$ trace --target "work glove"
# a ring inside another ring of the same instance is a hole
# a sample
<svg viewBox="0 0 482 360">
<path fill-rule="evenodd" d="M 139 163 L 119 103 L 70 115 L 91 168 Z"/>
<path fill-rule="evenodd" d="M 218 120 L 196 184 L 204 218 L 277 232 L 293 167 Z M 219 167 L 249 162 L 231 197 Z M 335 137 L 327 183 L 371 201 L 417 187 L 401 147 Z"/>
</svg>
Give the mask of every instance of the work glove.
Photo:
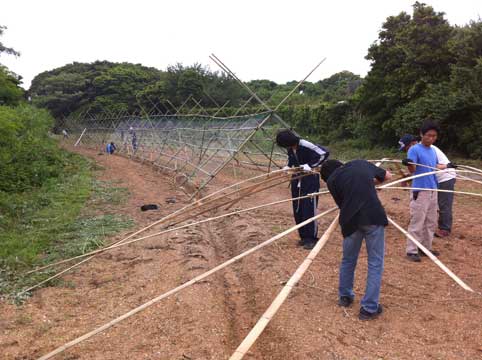
<svg viewBox="0 0 482 360">
<path fill-rule="evenodd" d="M 447 164 L 446 163 L 446 168 L 451 168 L 455 169 L 459 167 L 457 165 L 450 162 Z"/>
<path fill-rule="evenodd" d="M 290 167 L 289 166 L 285 166 L 281 169 L 284 171 L 286 171 L 290 170 Z"/>
<path fill-rule="evenodd" d="M 308 164 L 305 164 L 301 165 L 302 170 L 306 171 L 310 171 L 312 170 L 310 166 Z"/>
<path fill-rule="evenodd" d="M 404 159 L 403 158 L 402 163 L 403 165 L 407 166 L 410 164 L 408 163 L 413 163 L 413 160 L 408 158 Z"/>
</svg>

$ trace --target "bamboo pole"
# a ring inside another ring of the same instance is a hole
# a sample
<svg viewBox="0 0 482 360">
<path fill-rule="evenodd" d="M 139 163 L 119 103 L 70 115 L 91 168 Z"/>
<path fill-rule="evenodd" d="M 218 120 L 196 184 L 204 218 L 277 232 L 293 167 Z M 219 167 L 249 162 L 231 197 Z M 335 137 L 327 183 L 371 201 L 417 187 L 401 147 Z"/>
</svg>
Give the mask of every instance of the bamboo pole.
<svg viewBox="0 0 482 360">
<path fill-rule="evenodd" d="M 444 172 L 452 170 L 456 172 L 461 170 L 453 169 L 455 168 L 440 169 L 426 165 L 412 162 L 409 163 L 409 164 L 422 167 L 427 168 L 434 170 L 438 172 Z M 458 174 L 455 174 L 461 179 L 473 182 L 480 184 L 482 184 L 482 182 L 472 178 Z M 382 159 L 381 162 L 401 163 L 403 161 L 396 159 Z M 476 171 L 469 171 L 469 173 L 475 174 L 478 175 L 482 175 Z M 368 160 L 371 162 L 380 161 L 378 160 Z M 477 169 L 475 168 L 475 170 L 479 170 Z"/>
<path fill-rule="evenodd" d="M 482 197 L 482 194 L 470 192 L 460 191 L 450 190 L 436 189 L 418 188 L 410 187 L 406 187 L 388 186 L 390 187 L 385 187 L 385 189 L 389 189 L 408 190 L 427 191 L 438 192 L 454 193 L 455 194 L 468 195 L 473 196 Z"/>
<path fill-rule="evenodd" d="M 299 87 L 304 82 L 305 82 L 308 77 L 326 60 L 326 57 L 320 61 L 305 77 L 305 78 L 298 83 L 286 96 L 275 108 L 273 111 L 276 112 L 279 108 Z"/>
<path fill-rule="evenodd" d="M 472 292 L 474 292 L 474 290 L 466 284 L 456 275 L 449 269 L 435 256 L 431 252 L 404 229 L 389 217 L 388 218 L 389 222 L 393 225 L 400 231 L 408 238 L 416 244 L 418 248 L 438 266 L 450 277 L 460 286 L 465 290 Z"/>
<path fill-rule="evenodd" d="M 463 288 L 468 291 L 475 292 L 467 285 L 442 263 L 442 262 L 417 240 L 404 229 L 401 227 L 393 220 L 388 216 L 387 217 L 388 221 L 393 225 L 407 237 L 416 244 L 418 248 L 422 250 L 426 256 L 427 256 L 459 285 Z M 400 180 L 396 181 L 377 188 L 389 188 L 389 185 L 395 183 L 400 182 Z M 379 161 L 376 166 L 380 166 L 382 161 L 387 161 L 386 159 L 382 159 L 380 163 Z M 425 173 L 425 175 L 430 175 L 430 173 Z M 405 178 L 404 180 L 409 180 L 409 178 Z M 413 175 L 412 178 L 416 178 Z M 424 175 L 423 173 L 419 175 Z"/>
<path fill-rule="evenodd" d="M 382 189 L 396 184 L 410 180 L 421 177 L 435 174 L 439 172 L 446 172 L 447 170 L 446 168 L 445 170 L 441 170 L 433 171 L 412 176 L 396 180 L 392 182 L 382 185 L 376 188 Z M 457 172 L 470 173 L 474 173 L 473 171 L 459 170 L 455 169 L 449 169 Z"/>
<path fill-rule="evenodd" d="M 83 136 L 87 129 L 88 128 L 84 128 L 84 129 L 80 136 L 74 145 L 74 147 L 77 147 L 81 140 Z"/>
<path fill-rule="evenodd" d="M 279 174 L 283 175 L 284 170 L 278 170 L 272 172 L 269 174 L 265 174 L 259 175 L 249 179 L 244 180 L 219 190 L 208 195 L 203 198 L 185 206 L 182 208 L 156 221 L 126 237 L 118 241 L 113 244 L 109 245 L 109 247 L 126 241 L 135 236 L 161 223 L 171 219 L 181 214 L 186 211 L 195 209 L 202 205 L 206 205 L 202 203 L 202 201 L 210 198 L 234 187 L 252 180 L 258 179 L 262 177 L 269 177 L 265 181 L 271 179 L 270 174 Z M 40 267 L 39 267 L 28 272 L 26 274 L 34 273 L 52 266 L 66 262 L 67 261 L 62 260 L 58 262 Z M 230 193 L 223 195 L 223 197 L 227 196 L 244 189 L 239 189 Z M 210 202 L 213 202 L 211 198 Z M 189 209 L 195 206 L 195 208 Z"/>
<path fill-rule="evenodd" d="M 34 289 L 56 278 L 82 264 L 90 260 L 94 257 L 99 253 L 112 248 L 119 247 L 115 245 L 127 244 L 125 242 L 119 241 L 109 246 L 111 247 L 96 250 L 94 255 L 64 270 L 58 273 L 53 275 L 46 279 L 24 290 L 17 294 L 17 296 Z M 74 260 L 85 256 L 80 255 L 73 258 L 67 259 L 59 261 L 31 271 L 30 273 L 35 272 L 54 266 Z M 250 196 L 256 193 L 280 185 L 287 180 L 276 183 L 268 185 L 251 193 L 239 195 L 241 196 L 238 199 L 245 197 Z M 196 214 L 190 217 L 201 215 L 209 211 L 223 206 L 231 202 L 233 199 L 228 199 L 222 203 L 215 205 Z M 150 236 L 146 236 L 135 240 L 141 240 L 152 237 L 157 235 Z M 178 224 L 183 221 L 188 220 L 186 219 L 170 224 L 172 226 Z M 313 193 L 315 194 L 307 196 L 308 197 L 314 196 L 320 193 Z M 212 199 L 215 200 L 220 200 L 218 199 Z M 135 241 L 131 241 L 130 243 Z"/>
<path fill-rule="evenodd" d="M 229 360 L 240 360 L 244 357 L 251 347 L 261 334 L 287 298 L 292 290 L 303 276 L 326 243 L 338 225 L 338 221 L 339 215 L 337 215 L 323 235 L 311 251 L 276 297 L 268 308 L 231 356 Z"/>
<path fill-rule="evenodd" d="M 313 193 L 303 196 L 281 200 L 244 209 L 239 210 L 190 223 L 177 227 L 170 228 L 165 230 L 134 239 L 121 243 L 114 244 L 105 248 L 99 249 L 67 259 L 62 260 L 58 262 L 47 265 L 44 269 L 79 259 L 101 253 L 117 248 L 126 246 L 147 239 L 194 226 L 231 216 L 253 211 L 265 207 L 273 206 L 288 202 L 314 197 L 315 197 L 329 193 L 328 191 L 319 192 Z M 40 285 L 52 279 L 51 277 L 36 286 Z M 32 289 L 32 287 L 18 294 L 21 294 Z"/>
<path fill-rule="evenodd" d="M 58 354 L 79 343 L 90 338 L 95 335 L 140 312 L 154 304 L 196 283 L 239 260 L 263 248 L 277 240 L 302 227 L 309 223 L 314 221 L 336 210 L 338 208 L 334 207 L 303 222 L 290 228 L 254 247 L 234 257 L 204 273 L 199 275 L 177 287 L 158 296 L 130 311 L 97 328 L 92 331 L 81 336 L 59 347 L 45 355 L 37 359 L 39 360 L 47 360 Z"/>
<path fill-rule="evenodd" d="M 471 170 L 475 171 L 482 174 L 482 170 L 475 167 L 470 166 L 466 165 L 459 165 L 459 167 L 461 167 Z"/>
</svg>

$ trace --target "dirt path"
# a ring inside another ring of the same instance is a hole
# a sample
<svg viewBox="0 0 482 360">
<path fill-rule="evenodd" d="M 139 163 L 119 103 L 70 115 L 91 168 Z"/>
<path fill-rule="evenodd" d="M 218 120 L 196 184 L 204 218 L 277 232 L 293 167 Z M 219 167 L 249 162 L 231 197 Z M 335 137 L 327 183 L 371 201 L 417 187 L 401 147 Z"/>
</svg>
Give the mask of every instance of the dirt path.
<svg viewBox="0 0 482 360">
<path fill-rule="evenodd" d="M 460 288 L 427 259 L 417 265 L 404 260 L 405 239 L 392 227 L 387 227 L 387 252 L 382 297 L 386 312 L 379 320 L 362 324 L 357 318 L 358 303 L 364 289 L 367 255 L 361 254 L 356 277 L 356 306 L 345 311 L 336 306 L 338 267 L 341 252 L 341 235 L 337 232 L 252 349 L 249 359 L 482 359 L 482 297 L 475 298 Z M 36 292 L 22 307 L 0 304 L 0 359 L 33 359 L 97 327 L 282 231 L 292 225 L 290 205 L 284 204 L 167 234 L 104 254 L 64 278 L 64 286 L 44 288 Z M 58 356 L 63 359 L 224 359 L 236 348 L 307 254 L 295 245 L 297 235 L 291 235 L 189 288 L 159 303 Z M 99 156 L 93 151 L 79 150 L 103 167 L 101 179 L 118 181 L 130 190 L 129 202 L 117 211 L 135 219 L 137 229 L 184 206 L 187 197 L 166 178 L 149 167 L 115 156 Z M 454 234 L 448 239 L 436 240 L 434 247 L 442 252 L 441 260 L 473 288 L 482 290 L 482 246 L 480 216 L 481 200 L 464 197 L 456 200 Z M 384 191 L 380 195 L 390 215 L 404 226 L 408 223 L 408 193 Z M 288 188 L 283 185 L 242 201 L 235 207 L 240 208 L 290 197 Z M 160 211 L 140 212 L 139 206 L 146 203 L 162 204 Z M 320 201 L 320 211 L 334 206 L 329 196 Z M 325 229 L 331 221 L 332 216 L 320 220 L 320 229 Z M 218 180 L 218 186 L 231 180 L 227 174 Z M 475 189 L 471 184 L 459 183 L 459 189 Z M 165 202 L 169 198 L 176 198 L 176 203 Z"/>
</svg>

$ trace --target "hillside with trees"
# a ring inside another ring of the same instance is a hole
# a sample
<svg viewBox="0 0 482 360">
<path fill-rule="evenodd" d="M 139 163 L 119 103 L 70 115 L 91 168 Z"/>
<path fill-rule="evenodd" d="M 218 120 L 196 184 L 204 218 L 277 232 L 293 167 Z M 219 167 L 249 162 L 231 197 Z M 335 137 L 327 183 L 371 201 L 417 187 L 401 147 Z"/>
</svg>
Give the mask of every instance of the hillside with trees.
<svg viewBox="0 0 482 360">
<path fill-rule="evenodd" d="M 366 59 L 371 62 L 371 68 L 365 79 L 346 70 L 326 79 L 305 83 L 279 111 L 283 118 L 303 134 L 327 144 L 345 141 L 356 147 L 392 146 L 399 135 L 407 132 L 415 133 L 423 119 L 430 118 L 440 123 L 443 131 L 441 143 L 444 148 L 474 158 L 482 158 L 482 48 L 482 22 L 479 18 L 464 26 L 452 26 L 447 20 L 444 13 L 435 11 L 431 6 L 416 2 L 411 15 L 404 12 L 387 18 L 381 27 L 378 38 L 368 48 Z M 48 109 L 57 119 L 89 109 L 90 114 L 105 112 L 132 112 L 156 107 L 163 112 L 174 110 L 168 103 L 178 108 L 190 94 L 208 111 L 227 104 L 223 114 L 232 114 L 249 99 L 249 94 L 234 81 L 225 75 L 198 64 L 187 66 L 179 64 L 160 70 L 135 64 L 98 61 L 90 64 L 74 63 L 39 74 L 33 81 L 29 93 L 35 105 Z M 259 79 L 247 83 L 263 100 L 274 106 L 285 97 L 295 85 L 296 81 L 280 84 L 267 79 Z M 254 102 L 243 111 L 250 112 L 261 109 Z"/>
</svg>

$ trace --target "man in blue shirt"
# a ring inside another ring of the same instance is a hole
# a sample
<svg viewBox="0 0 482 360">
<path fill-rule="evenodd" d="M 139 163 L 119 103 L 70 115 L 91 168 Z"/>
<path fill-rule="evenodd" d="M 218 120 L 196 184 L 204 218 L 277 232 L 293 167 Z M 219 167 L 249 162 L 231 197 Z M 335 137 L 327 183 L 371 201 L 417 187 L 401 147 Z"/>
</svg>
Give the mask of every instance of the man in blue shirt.
<svg viewBox="0 0 482 360">
<path fill-rule="evenodd" d="M 112 142 L 111 142 L 107 144 L 106 148 L 106 152 L 110 155 L 111 155 L 115 152 L 116 148 L 115 144 Z"/>
<path fill-rule="evenodd" d="M 410 222 L 408 230 L 410 234 L 435 255 L 440 254 L 436 251 L 432 250 L 432 243 L 437 223 L 437 216 L 438 204 L 436 191 L 413 190 L 411 194 L 410 209 Z M 432 145 L 437 139 L 439 132 L 439 127 L 435 124 L 431 122 L 425 122 L 420 130 L 421 134 L 421 142 L 410 147 L 408 151 L 407 158 L 402 161 L 413 175 L 418 175 L 433 172 L 433 169 L 421 166 L 417 166 L 409 163 L 414 163 L 428 166 L 432 168 L 437 168 L 437 155 Z M 412 187 L 426 189 L 438 189 L 437 179 L 435 174 L 431 174 L 413 179 L 412 183 Z M 415 262 L 421 262 L 417 245 L 407 238 L 406 254 L 408 259 Z"/>
</svg>

